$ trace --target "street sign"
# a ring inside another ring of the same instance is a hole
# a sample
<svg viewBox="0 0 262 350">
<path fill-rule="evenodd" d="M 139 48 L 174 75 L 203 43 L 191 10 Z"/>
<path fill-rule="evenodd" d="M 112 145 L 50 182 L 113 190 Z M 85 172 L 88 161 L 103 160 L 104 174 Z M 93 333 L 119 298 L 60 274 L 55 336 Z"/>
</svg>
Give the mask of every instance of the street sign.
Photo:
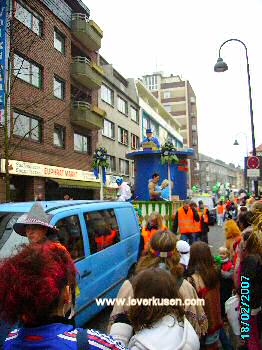
<svg viewBox="0 0 262 350">
<path fill-rule="evenodd" d="M 259 178 L 260 176 L 260 169 L 247 169 L 247 177 L 255 178 Z"/>
<path fill-rule="evenodd" d="M 250 169 L 259 169 L 260 167 L 260 162 L 259 157 L 255 156 L 250 156 L 252 157 L 248 157 L 247 162 L 247 168 Z"/>
</svg>

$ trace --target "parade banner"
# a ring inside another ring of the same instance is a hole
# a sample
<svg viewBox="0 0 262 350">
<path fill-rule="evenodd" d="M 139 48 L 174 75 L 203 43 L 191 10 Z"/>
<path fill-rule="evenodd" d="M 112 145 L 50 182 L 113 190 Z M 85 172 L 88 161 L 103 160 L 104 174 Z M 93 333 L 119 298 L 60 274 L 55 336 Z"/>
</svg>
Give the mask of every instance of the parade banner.
<svg viewBox="0 0 262 350">
<path fill-rule="evenodd" d="M 5 0 L 1 0 L 0 7 L 0 125 L 4 123 L 4 117 L 5 89 L 5 84 L 6 64 L 6 22 L 7 24 L 6 17 L 6 2 Z"/>
</svg>

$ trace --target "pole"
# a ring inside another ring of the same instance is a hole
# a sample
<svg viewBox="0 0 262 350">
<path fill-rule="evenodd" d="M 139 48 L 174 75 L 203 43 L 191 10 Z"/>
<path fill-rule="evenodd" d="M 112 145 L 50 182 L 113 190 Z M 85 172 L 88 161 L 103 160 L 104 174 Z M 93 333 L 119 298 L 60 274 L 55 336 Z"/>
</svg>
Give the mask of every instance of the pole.
<svg viewBox="0 0 262 350">
<path fill-rule="evenodd" d="M 170 161 L 168 161 L 168 177 L 169 191 L 169 201 L 173 200 L 172 199 L 171 188 L 171 180 L 170 165 Z"/>
<path fill-rule="evenodd" d="M 102 168 L 100 165 L 99 167 L 100 183 L 100 200 L 103 200 L 104 199 L 103 192 L 103 173 Z"/>
<path fill-rule="evenodd" d="M 219 57 L 221 57 L 220 54 L 221 49 L 226 43 L 231 41 L 235 41 L 239 42 L 244 46 L 246 54 L 246 63 L 248 79 L 249 97 L 249 105 L 250 113 L 251 125 L 252 145 L 252 155 L 255 156 L 256 156 L 255 138 L 254 129 L 253 107 L 253 106 L 251 90 L 251 81 L 250 76 L 249 63 L 248 56 L 247 47 L 245 44 L 245 43 L 238 39 L 230 39 L 226 41 L 220 46 L 219 53 Z M 254 180 L 254 185 L 255 197 L 258 198 L 258 180 Z"/>
</svg>

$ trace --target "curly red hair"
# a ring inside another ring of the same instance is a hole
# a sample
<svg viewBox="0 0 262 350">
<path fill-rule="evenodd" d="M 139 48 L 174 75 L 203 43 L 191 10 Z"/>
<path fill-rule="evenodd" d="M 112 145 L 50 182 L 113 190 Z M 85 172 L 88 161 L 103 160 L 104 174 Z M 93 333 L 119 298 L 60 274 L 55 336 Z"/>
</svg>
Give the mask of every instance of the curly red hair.
<svg viewBox="0 0 262 350">
<path fill-rule="evenodd" d="M 11 324 L 21 320 L 25 324 L 33 325 L 47 319 L 57 308 L 59 303 L 61 292 L 67 284 L 74 289 L 76 282 L 76 269 L 74 263 L 67 250 L 61 244 L 57 243 L 47 242 L 43 244 L 34 243 L 29 245 L 24 245 L 20 247 L 18 253 L 0 262 L 0 317 Z"/>
</svg>

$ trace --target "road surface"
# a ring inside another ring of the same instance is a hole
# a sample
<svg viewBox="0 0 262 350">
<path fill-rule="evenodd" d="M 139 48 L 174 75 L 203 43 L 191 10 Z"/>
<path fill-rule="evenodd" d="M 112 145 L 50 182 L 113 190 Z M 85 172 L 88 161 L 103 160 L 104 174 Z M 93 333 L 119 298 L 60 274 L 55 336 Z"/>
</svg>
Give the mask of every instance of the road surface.
<svg viewBox="0 0 262 350">
<path fill-rule="evenodd" d="M 209 244 L 213 255 L 217 254 L 217 251 L 220 246 L 223 246 L 225 240 L 224 237 L 223 229 L 221 228 L 216 225 L 214 226 L 210 226 L 209 238 Z M 101 312 L 91 320 L 84 326 L 87 328 L 94 328 L 103 332 L 106 332 L 108 321 L 112 308 L 108 307 Z"/>
</svg>

